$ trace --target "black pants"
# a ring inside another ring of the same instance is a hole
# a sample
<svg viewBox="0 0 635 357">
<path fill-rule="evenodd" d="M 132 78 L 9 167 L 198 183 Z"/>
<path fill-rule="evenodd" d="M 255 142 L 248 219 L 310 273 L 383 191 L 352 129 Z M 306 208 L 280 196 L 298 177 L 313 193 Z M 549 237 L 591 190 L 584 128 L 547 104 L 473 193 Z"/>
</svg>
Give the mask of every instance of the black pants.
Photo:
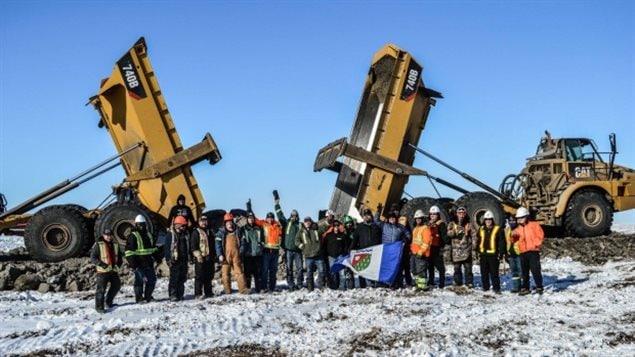
<svg viewBox="0 0 635 357">
<path fill-rule="evenodd" d="M 536 288 L 541 289 L 543 288 L 543 281 L 541 272 L 540 257 L 539 252 L 535 251 L 531 251 L 520 254 L 521 267 L 522 273 L 522 284 L 521 288 L 529 290 L 530 285 L 529 276 L 530 270 L 536 286 Z"/>
<path fill-rule="evenodd" d="M 459 262 L 454 262 L 454 281 L 455 285 L 460 286 L 463 284 L 463 274 L 465 277 L 465 285 L 473 285 L 473 273 L 472 269 L 473 261 L 471 257 L 466 260 Z M 464 274 L 463 273 L 464 270 Z"/>
<path fill-rule="evenodd" d="M 255 290 L 259 292 L 263 290 L 263 284 L 262 275 L 263 267 L 262 269 L 263 260 L 262 256 L 244 256 L 242 259 L 244 270 L 244 274 L 247 288 L 251 288 L 251 282 L 253 277 L 255 286 Z"/>
<path fill-rule="evenodd" d="M 212 281 L 214 273 L 214 263 L 210 258 L 209 260 L 205 260 L 201 263 L 195 263 L 195 282 L 194 286 L 195 290 L 195 296 L 200 296 L 204 293 L 205 297 L 210 297 L 213 295 L 212 290 Z"/>
<path fill-rule="evenodd" d="M 187 279 L 188 265 L 187 260 L 183 261 L 178 261 L 171 264 L 170 269 L 169 285 L 168 288 L 170 298 L 175 298 L 179 300 L 182 300 L 184 296 L 184 285 Z"/>
<path fill-rule="evenodd" d="M 442 250 L 440 246 L 432 246 L 430 252 L 429 262 L 428 269 L 428 281 L 429 285 L 434 285 L 434 273 L 435 267 L 439 273 L 439 287 L 443 288 L 445 284 L 445 268 L 443 258 Z"/>
<path fill-rule="evenodd" d="M 494 256 L 481 254 L 480 257 L 480 265 L 482 285 L 484 291 L 488 291 L 490 288 L 490 280 L 494 291 L 498 292 L 500 289 L 499 264 L 498 256 Z"/>
<path fill-rule="evenodd" d="M 121 286 L 119 275 L 117 272 L 111 272 L 107 273 L 98 273 L 96 279 L 95 306 L 96 309 L 104 309 L 104 295 L 105 299 L 106 305 L 111 306 L 113 303 L 114 298 L 119 291 Z M 106 294 L 106 290 L 108 283 L 110 286 Z"/>
<path fill-rule="evenodd" d="M 404 244 L 404 248 L 402 252 L 401 263 L 401 268 L 404 279 L 405 277 L 405 282 L 407 286 L 413 286 L 413 282 L 411 272 L 411 261 L 410 244 Z"/>
</svg>

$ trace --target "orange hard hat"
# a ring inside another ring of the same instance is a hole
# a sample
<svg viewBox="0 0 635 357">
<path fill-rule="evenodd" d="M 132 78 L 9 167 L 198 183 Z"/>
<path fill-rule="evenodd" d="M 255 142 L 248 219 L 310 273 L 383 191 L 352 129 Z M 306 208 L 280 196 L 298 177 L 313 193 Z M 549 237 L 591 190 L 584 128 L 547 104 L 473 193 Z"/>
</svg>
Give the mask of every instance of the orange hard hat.
<svg viewBox="0 0 635 357">
<path fill-rule="evenodd" d="M 233 221 L 233 215 L 229 212 L 224 215 L 224 222 L 231 221 Z"/>
<path fill-rule="evenodd" d="M 177 225 L 187 225 L 187 221 L 185 217 L 181 216 L 176 216 L 173 221 L 173 224 Z"/>
</svg>

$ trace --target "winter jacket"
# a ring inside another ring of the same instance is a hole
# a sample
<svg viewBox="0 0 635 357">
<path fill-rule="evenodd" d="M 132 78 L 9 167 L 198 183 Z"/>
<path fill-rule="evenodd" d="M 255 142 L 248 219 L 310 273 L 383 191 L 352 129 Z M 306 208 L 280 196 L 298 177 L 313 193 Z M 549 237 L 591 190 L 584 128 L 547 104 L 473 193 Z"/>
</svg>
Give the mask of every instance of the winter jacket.
<svg viewBox="0 0 635 357">
<path fill-rule="evenodd" d="M 521 254 L 526 252 L 533 251 L 539 251 L 543 243 L 544 239 L 544 233 L 541 227 L 537 222 L 530 221 L 523 225 L 519 224 L 512 232 L 512 239 L 517 239 L 519 244 L 518 243 L 519 250 Z M 519 237 L 514 238 L 516 234 Z"/>
<path fill-rule="evenodd" d="M 166 241 L 164 246 L 164 250 L 166 262 L 170 265 L 177 262 L 186 263 L 190 260 L 190 251 L 191 253 L 190 244 L 191 238 L 189 232 L 185 230 L 179 233 L 178 233 L 173 230 L 171 230 L 169 235 L 166 237 Z"/>
<path fill-rule="evenodd" d="M 477 248 L 481 256 L 500 256 L 504 253 L 506 249 L 506 245 L 504 231 L 499 225 L 494 225 L 488 229 L 485 225 L 482 225 L 479 230 L 477 244 Z"/>
<path fill-rule="evenodd" d="M 348 253 L 348 249 L 350 245 L 349 240 L 345 232 L 341 232 L 335 233 L 336 232 L 331 232 L 326 235 L 324 242 L 324 248 L 326 253 L 329 257 L 336 258 L 343 255 Z"/>
<path fill-rule="evenodd" d="M 263 252 L 264 238 L 264 234 L 263 229 L 259 226 L 254 224 L 253 226 L 248 224 L 241 228 L 241 249 L 240 254 L 241 256 L 258 257 L 262 256 Z"/>
<path fill-rule="evenodd" d="M 410 245 L 410 251 L 412 255 L 422 257 L 430 257 L 430 249 L 432 240 L 432 236 L 430 228 L 426 225 L 421 225 L 414 227 L 412 235 L 412 242 Z"/>
<path fill-rule="evenodd" d="M 234 233 L 234 234 L 238 239 L 239 251 L 243 250 L 242 246 L 243 244 L 242 239 L 240 239 L 241 233 L 241 229 L 237 226 L 233 232 L 227 232 L 225 228 L 220 228 L 216 234 L 215 243 L 215 248 L 216 256 L 219 257 L 221 256 L 226 257 L 225 250 L 225 245 L 226 239 L 228 234 Z"/>
<path fill-rule="evenodd" d="M 411 239 L 411 235 L 409 230 L 404 226 L 398 223 L 392 224 L 388 222 L 384 222 L 380 220 L 378 213 L 374 218 L 375 224 L 381 227 L 382 233 L 382 238 L 381 236 L 382 243 L 390 243 L 400 241 L 409 244 Z"/>
<path fill-rule="evenodd" d="M 447 231 L 447 227 L 444 221 L 438 220 L 433 223 L 430 223 L 429 226 L 431 230 L 432 236 L 432 247 L 444 247 L 448 242 Z"/>
<path fill-rule="evenodd" d="M 119 272 L 119 269 L 123 263 L 123 253 L 118 244 L 113 241 L 109 243 L 104 240 L 103 237 L 99 237 L 97 241 L 94 245 L 91 252 L 91 261 L 97 268 L 97 273 Z"/>
<path fill-rule="evenodd" d="M 453 262 L 462 262 L 467 260 L 471 257 L 473 246 L 473 231 L 469 222 L 465 221 L 463 222 L 449 222 L 447 230 L 447 235 L 451 245 L 451 256 Z"/>
<path fill-rule="evenodd" d="M 192 230 L 191 237 L 191 241 L 190 245 L 193 257 L 202 257 L 204 261 L 213 261 L 215 258 L 215 239 L 211 229 L 195 228 L 197 229 Z"/>
<path fill-rule="evenodd" d="M 354 250 L 363 249 L 371 246 L 378 245 L 382 243 L 382 232 L 380 227 L 373 222 L 365 223 L 367 222 L 363 222 L 358 224 L 356 229 L 354 233 L 353 232 L 353 237 L 349 251 Z"/>
<path fill-rule="evenodd" d="M 295 238 L 298 232 L 301 228 L 302 224 L 299 220 L 294 221 L 286 218 L 282 210 L 281 209 L 280 205 L 275 205 L 275 211 L 279 221 L 281 225 L 284 229 L 284 235 L 282 247 L 286 250 L 292 251 L 299 252 L 300 250 L 295 243 Z"/>
<path fill-rule="evenodd" d="M 154 256 L 158 250 L 155 246 L 154 240 L 151 234 L 146 230 L 141 231 L 136 229 L 134 229 L 129 237 L 128 237 L 125 250 L 125 255 L 129 265 L 133 270 L 140 267 L 147 268 L 154 268 Z M 159 261 L 161 258 L 157 258 Z"/>
<path fill-rule="evenodd" d="M 171 208 L 168 218 L 168 223 L 171 225 L 173 221 L 176 216 L 183 216 L 188 222 L 188 226 L 192 227 L 196 226 L 194 218 L 192 211 L 189 206 L 183 205 L 176 205 Z"/>
<path fill-rule="evenodd" d="M 327 233 L 332 230 L 332 222 L 330 222 L 325 218 L 322 219 L 317 222 L 318 232 L 319 234 L 321 239 L 323 240 Z"/>
<path fill-rule="evenodd" d="M 314 258 L 323 255 L 322 242 L 321 242 L 317 228 L 314 223 L 311 228 L 307 230 L 303 225 L 296 235 L 295 242 L 298 247 L 302 250 L 303 255 L 307 258 Z"/>
<path fill-rule="evenodd" d="M 282 242 L 282 238 L 283 232 L 282 227 L 278 221 L 273 221 L 270 225 L 266 220 L 262 220 L 256 219 L 255 224 L 261 227 L 263 231 L 264 235 L 264 239 L 263 243 L 265 248 L 270 249 L 279 249 Z"/>
</svg>

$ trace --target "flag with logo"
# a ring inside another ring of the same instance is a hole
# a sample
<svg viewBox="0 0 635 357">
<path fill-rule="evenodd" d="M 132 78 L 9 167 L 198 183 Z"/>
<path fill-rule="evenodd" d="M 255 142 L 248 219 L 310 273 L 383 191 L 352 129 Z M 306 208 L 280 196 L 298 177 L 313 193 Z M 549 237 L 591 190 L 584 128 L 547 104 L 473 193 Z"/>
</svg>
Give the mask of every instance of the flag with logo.
<svg viewBox="0 0 635 357">
<path fill-rule="evenodd" d="M 349 255 L 343 257 L 337 260 L 331 268 L 331 272 L 336 273 L 347 267 L 353 271 L 353 273 L 367 279 L 381 282 L 389 284 L 394 280 L 399 270 L 403 243 L 401 242 L 394 242 L 373 246 L 358 250 L 352 250 Z"/>
</svg>

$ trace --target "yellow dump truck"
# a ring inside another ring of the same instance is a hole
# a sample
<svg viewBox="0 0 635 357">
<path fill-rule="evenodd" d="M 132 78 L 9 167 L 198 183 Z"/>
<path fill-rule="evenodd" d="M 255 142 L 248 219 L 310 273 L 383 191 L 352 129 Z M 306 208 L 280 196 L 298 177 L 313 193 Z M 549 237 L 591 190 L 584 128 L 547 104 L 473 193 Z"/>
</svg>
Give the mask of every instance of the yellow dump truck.
<svg viewBox="0 0 635 357">
<path fill-rule="evenodd" d="M 110 77 L 102 81 L 98 93 L 88 100 L 100 114 L 99 127 L 105 128 L 112 138 L 118 154 L 74 177 L 66 180 L 11 209 L 6 209 L 6 201 L 2 195 L 0 215 L 0 233 L 24 235 L 26 247 L 33 258 L 42 261 L 58 261 L 81 254 L 94 243 L 94 238 L 106 228 L 112 229 L 118 242 L 124 243 L 134 225 L 134 218 L 139 214 L 143 215 L 149 223 L 149 229 L 155 231 L 166 225 L 169 212 L 180 194 L 185 196 L 187 204 L 197 216 L 201 214 L 206 205 L 190 166 L 204 160 L 215 165 L 222 157 L 211 135 L 207 133 L 201 142 L 185 150 L 176 130 L 149 59 L 144 38 L 140 38 L 116 63 Z M 26 213 L 119 165 L 123 165 L 126 176 L 122 182 L 113 187 L 113 200 L 107 206 L 89 210 L 76 204 L 54 205 L 42 208 L 33 215 Z"/>
<path fill-rule="evenodd" d="M 402 214 L 412 218 L 417 208 L 427 212 L 432 205 L 440 206 L 442 217 L 447 220 L 457 206 L 466 206 L 473 225 L 479 225 L 485 212 L 491 209 L 498 224 L 504 224 L 506 214 L 513 214 L 520 205 L 529 208 L 540 223 L 559 228 L 573 236 L 586 237 L 609 233 L 614 212 L 635 209 L 635 173 L 632 169 L 613 164 L 616 154 L 615 136 L 611 135 L 611 151 L 606 163 L 591 140 L 584 138 L 551 139 L 549 135 L 543 139 L 536 155 L 529 159 L 521 174 L 507 176 L 497 190 L 446 163 L 418 147 L 418 141 L 427 121 L 430 110 L 441 94 L 425 86 L 422 77 L 422 66 L 409 53 L 394 45 L 387 45 L 374 55 L 364 88 L 357 115 L 349 138 L 340 138 L 319 150 L 314 165 L 314 172 L 325 168 L 336 171 L 338 175 L 329 208 L 337 212 L 359 218 L 361 209 L 365 207 L 374 210 L 381 204 L 385 208 L 395 203 L 399 205 Z M 462 194 L 458 199 L 419 197 L 408 200 L 404 197 L 404 189 L 411 175 L 425 176 Z M 473 192 L 412 166 L 416 151 L 455 172 L 485 191 Z M 341 156 L 345 158 L 340 162 L 336 160 Z"/>
</svg>

